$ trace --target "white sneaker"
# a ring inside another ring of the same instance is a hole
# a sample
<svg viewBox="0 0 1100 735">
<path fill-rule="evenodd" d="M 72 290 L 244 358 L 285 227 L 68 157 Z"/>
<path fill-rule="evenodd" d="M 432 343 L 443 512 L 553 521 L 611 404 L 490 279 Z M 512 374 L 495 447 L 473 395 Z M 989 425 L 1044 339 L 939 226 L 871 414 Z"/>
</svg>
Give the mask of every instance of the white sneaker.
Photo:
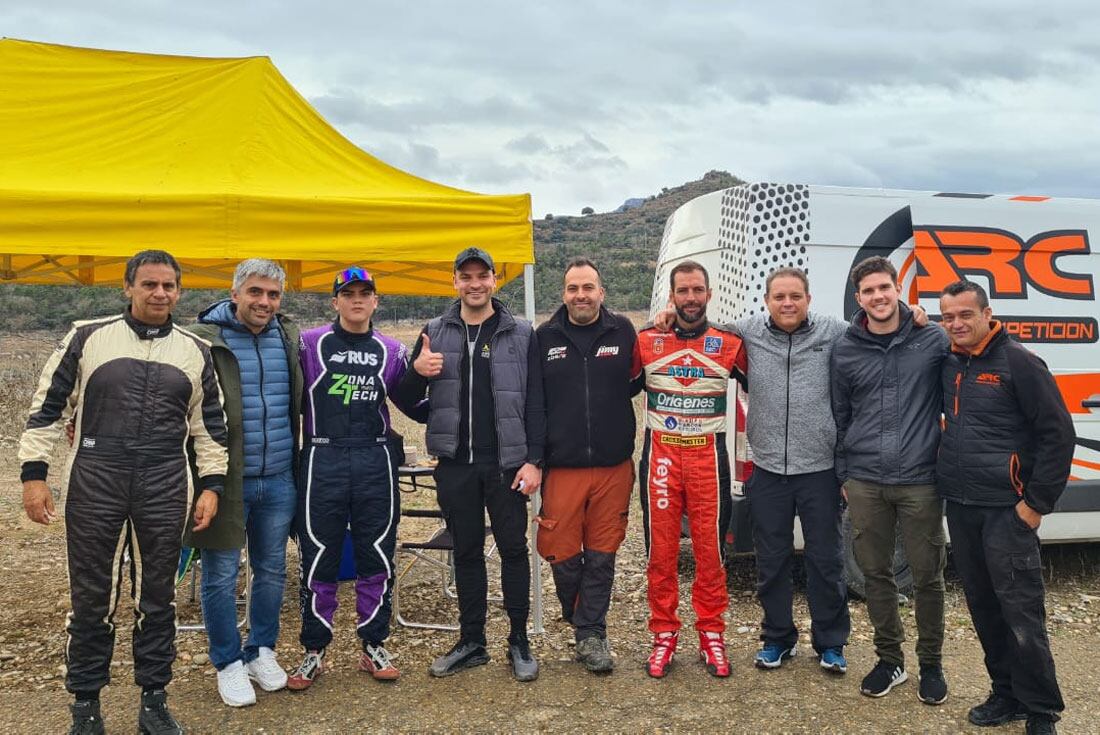
<svg viewBox="0 0 1100 735">
<path fill-rule="evenodd" d="M 218 672 L 217 677 L 219 694 L 226 705 L 233 707 L 242 707 L 256 704 L 256 695 L 242 662 L 238 660 Z"/>
<path fill-rule="evenodd" d="M 265 647 L 260 647 L 256 658 L 247 664 L 247 674 L 249 678 L 258 683 L 263 690 L 269 692 L 277 691 L 286 687 L 288 678 L 286 673 L 279 665 L 273 650 Z"/>
</svg>

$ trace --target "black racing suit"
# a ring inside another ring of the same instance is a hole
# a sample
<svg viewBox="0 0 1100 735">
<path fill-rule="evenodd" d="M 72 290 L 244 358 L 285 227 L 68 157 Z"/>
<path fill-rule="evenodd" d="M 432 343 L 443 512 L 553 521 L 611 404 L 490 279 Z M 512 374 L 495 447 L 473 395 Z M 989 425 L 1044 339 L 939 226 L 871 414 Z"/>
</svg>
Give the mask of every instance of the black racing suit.
<svg viewBox="0 0 1100 735">
<path fill-rule="evenodd" d="M 162 688 L 170 681 L 175 653 L 175 575 L 192 492 L 187 452 L 194 452 L 202 488 L 221 491 L 227 466 L 227 437 L 218 384 L 207 343 L 169 322 L 159 327 L 143 324 L 126 314 L 76 324 L 46 363 L 19 449 L 23 480 L 46 480 L 50 456 L 61 426 L 75 410 L 75 437 L 69 465 L 65 512 L 72 611 L 67 618 L 66 687 L 73 692 L 95 692 L 109 683 L 114 639 L 114 614 L 120 593 L 125 555 L 130 557 L 131 592 L 135 607 L 133 646 L 136 682 L 144 688 Z"/>
</svg>

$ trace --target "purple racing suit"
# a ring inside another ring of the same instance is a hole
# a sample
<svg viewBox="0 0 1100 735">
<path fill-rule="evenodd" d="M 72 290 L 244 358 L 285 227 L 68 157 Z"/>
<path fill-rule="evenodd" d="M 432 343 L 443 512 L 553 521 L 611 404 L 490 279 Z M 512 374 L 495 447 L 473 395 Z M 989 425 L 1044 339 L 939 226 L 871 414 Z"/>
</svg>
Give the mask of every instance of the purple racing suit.
<svg viewBox="0 0 1100 735">
<path fill-rule="evenodd" d="M 300 606 L 302 618 L 301 643 L 307 650 L 322 650 L 331 642 L 333 618 L 337 605 L 338 573 L 345 535 L 350 528 L 356 569 L 357 632 L 364 644 L 379 644 L 389 637 L 396 533 L 400 513 L 397 474 L 403 450 L 390 436 L 390 419 L 386 399 L 408 368 L 408 351 L 403 344 L 376 331 L 356 335 L 341 328 L 338 322 L 302 332 L 300 350 L 305 386 L 303 405 L 303 449 L 299 469 L 299 496 L 295 527 L 300 557 Z"/>
</svg>

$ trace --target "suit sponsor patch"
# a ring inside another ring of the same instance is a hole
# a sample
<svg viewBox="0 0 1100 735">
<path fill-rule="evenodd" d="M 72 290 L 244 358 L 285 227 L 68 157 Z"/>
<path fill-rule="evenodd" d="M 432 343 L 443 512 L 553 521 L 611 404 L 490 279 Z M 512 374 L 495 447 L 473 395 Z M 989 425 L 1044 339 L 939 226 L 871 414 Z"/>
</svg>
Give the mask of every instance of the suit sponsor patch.
<svg viewBox="0 0 1100 735">
<path fill-rule="evenodd" d="M 349 350 L 345 351 L 337 352 L 328 357 L 328 362 L 332 363 L 341 364 L 376 366 L 380 363 L 378 354 Z"/>
<path fill-rule="evenodd" d="M 708 336 L 704 338 L 704 354 L 717 354 L 721 351 L 723 340 L 721 337 Z"/>
<path fill-rule="evenodd" d="M 596 354 L 596 358 L 618 355 L 619 351 L 619 345 L 606 345 L 598 348 Z"/>
<path fill-rule="evenodd" d="M 567 353 L 567 346 L 557 346 L 555 347 L 551 347 L 547 352 L 546 358 L 548 362 L 551 361 L 565 358 Z"/>
</svg>

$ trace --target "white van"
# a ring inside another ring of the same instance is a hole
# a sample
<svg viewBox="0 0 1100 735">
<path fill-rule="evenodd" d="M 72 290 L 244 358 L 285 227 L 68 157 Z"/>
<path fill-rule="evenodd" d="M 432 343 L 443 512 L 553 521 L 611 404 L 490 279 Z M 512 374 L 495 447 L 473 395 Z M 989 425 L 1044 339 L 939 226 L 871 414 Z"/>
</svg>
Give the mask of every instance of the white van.
<svg viewBox="0 0 1100 735">
<path fill-rule="evenodd" d="M 792 264 L 808 271 L 813 311 L 849 318 L 857 308 L 848 275 L 852 266 L 870 255 L 883 255 L 895 264 L 907 303 L 919 303 L 937 320 L 941 288 L 963 277 L 981 284 L 989 294 L 995 318 L 1004 322 L 1007 331 L 1042 357 L 1053 372 L 1075 424 L 1078 442 L 1069 483 L 1054 514 L 1044 520 L 1039 533 L 1044 542 L 1100 541 L 1100 309 L 1096 294 L 1100 257 L 1090 249 L 1090 234 L 1100 235 L 1100 200 L 852 188 L 783 184 L 749 183 L 695 198 L 675 211 L 666 224 L 655 272 L 651 314 L 667 304 L 669 269 L 682 259 L 695 259 L 709 270 L 714 296 L 708 311 L 712 321 L 725 322 L 764 310 L 765 279 L 772 269 Z M 747 515 L 735 496 L 735 510 L 728 538 L 739 552 L 752 550 Z"/>
</svg>

